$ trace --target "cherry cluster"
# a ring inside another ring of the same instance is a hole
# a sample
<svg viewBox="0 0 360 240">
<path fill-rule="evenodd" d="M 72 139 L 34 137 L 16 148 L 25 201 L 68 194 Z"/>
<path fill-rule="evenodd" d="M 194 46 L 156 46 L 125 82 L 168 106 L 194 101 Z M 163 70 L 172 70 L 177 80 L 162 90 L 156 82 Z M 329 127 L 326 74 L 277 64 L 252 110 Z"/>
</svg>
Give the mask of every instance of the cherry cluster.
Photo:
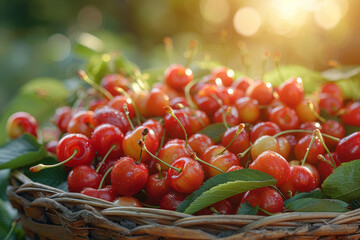
<svg viewBox="0 0 360 240">
<path fill-rule="evenodd" d="M 68 171 L 68 188 L 70 192 L 77 192 L 128 206 L 150 206 L 173 210 L 190 194 L 199 188 L 203 182 L 217 175 L 245 168 L 255 169 L 267 173 L 277 180 L 276 186 L 260 188 L 236 195 L 201 210 L 196 214 L 235 214 L 241 203 L 249 202 L 253 206 L 259 206 L 260 214 L 283 212 L 283 201 L 301 192 L 307 192 L 318 188 L 340 163 L 360 158 L 360 131 L 345 137 L 344 124 L 360 125 L 360 103 L 345 99 L 340 88 L 335 83 L 324 83 L 320 90 L 309 97 L 305 98 L 302 79 L 294 77 L 285 81 L 276 89 L 268 82 L 243 77 L 235 78 L 234 71 L 225 67 L 217 67 L 202 79 L 194 79 L 191 69 L 178 65 L 171 65 L 165 72 L 163 81 L 157 83 L 148 91 L 132 87 L 134 83 L 122 74 L 108 74 L 95 86 L 89 90 L 91 99 L 85 104 L 74 107 L 64 106 L 57 109 L 52 120 L 62 136 L 46 144 L 48 152 L 56 155 L 60 163 L 53 165 L 36 165 L 30 169 L 34 172 L 63 164 Z M 7 126 L 8 136 L 15 138 L 26 132 L 37 137 L 38 125 L 35 118 L 24 112 L 17 112 L 9 118 Z M 214 123 L 222 123 L 226 128 L 217 142 L 201 131 Z M 321 109 L 330 116 L 339 117 L 341 121 L 324 119 L 320 114 Z M 79 77 L 86 79 L 87 75 L 82 72 Z"/>
</svg>

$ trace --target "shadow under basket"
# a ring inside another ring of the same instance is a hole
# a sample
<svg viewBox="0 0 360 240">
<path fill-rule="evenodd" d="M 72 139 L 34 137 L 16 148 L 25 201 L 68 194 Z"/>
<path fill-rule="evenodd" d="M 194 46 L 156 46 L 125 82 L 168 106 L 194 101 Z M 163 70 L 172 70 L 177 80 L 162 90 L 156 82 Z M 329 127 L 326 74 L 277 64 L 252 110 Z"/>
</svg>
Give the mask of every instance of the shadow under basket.
<svg viewBox="0 0 360 240">
<path fill-rule="evenodd" d="M 16 171 L 12 174 L 7 193 L 12 204 L 18 211 L 18 215 L 23 228 L 28 239 L 59 239 L 63 240 L 72 239 L 194 239 L 324 239 L 360 239 L 360 209 L 344 213 L 323 212 L 315 213 L 283 213 L 271 216 L 237 215 L 224 215 L 196 216 L 165 210 L 149 208 L 121 207 L 110 202 L 76 193 L 70 193 L 32 181 L 20 172 Z"/>
</svg>

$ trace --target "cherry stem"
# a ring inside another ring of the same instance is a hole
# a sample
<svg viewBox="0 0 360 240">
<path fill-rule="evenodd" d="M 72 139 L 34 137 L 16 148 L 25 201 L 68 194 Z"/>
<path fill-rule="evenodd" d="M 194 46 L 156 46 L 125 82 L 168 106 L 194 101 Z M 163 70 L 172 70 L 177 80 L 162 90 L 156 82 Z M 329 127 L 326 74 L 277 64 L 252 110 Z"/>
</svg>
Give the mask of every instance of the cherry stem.
<svg viewBox="0 0 360 240">
<path fill-rule="evenodd" d="M 128 99 L 129 99 L 131 104 L 133 107 L 134 108 L 137 122 L 137 125 L 141 125 L 141 120 L 139 111 L 135 103 L 131 97 L 123 88 L 117 87 L 116 90 L 123 95 Z"/>
<path fill-rule="evenodd" d="M 165 49 L 167 56 L 169 64 L 170 66 L 173 63 L 174 59 L 173 40 L 169 37 L 165 37 L 163 40 L 165 48 Z"/>
<path fill-rule="evenodd" d="M 225 110 L 227 111 L 222 112 L 222 119 L 224 124 L 227 130 L 228 128 L 229 130 L 229 126 L 227 122 L 226 117 L 230 115 L 231 113 L 231 107 L 229 107 Z"/>
<path fill-rule="evenodd" d="M 210 94 L 210 98 L 211 96 L 214 100 L 218 101 L 217 102 L 220 106 L 221 108 L 223 106 L 223 102 L 222 101 L 218 96 L 214 94 Z"/>
<path fill-rule="evenodd" d="M 316 112 L 314 106 L 312 102 L 308 102 L 307 105 L 307 106 L 310 110 L 313 115 L 321 122 L 323 123 L 326 122 L 326 119 L 321 116 L 321 115 Z"/>
<path fill-rule="evenodd" d="M 128 122 L 129 122 L 129 124 L 132 130 L 133 130 L 135 129 L 133 124 L 129 116 L 129 111 L 126 103 L 123 104 L 123 109 Z"/>
<path fill-rule="evenodd" d="M 316 157 L 321 161 L 323 161 L 327 163 L 334 169 L 336 168 L 336 165 L 332 162 L 325 158 L 323 155 L 320 154 Z"/>
<path fill-rule="evenodd" d="M 74 151 L 73 153 L 70 157 L 63 161 L 56 164 L 49 165 L 39 164 L 35 166 L 32 166 L 30 169 L 31 172 L 35 173 L 40 171 L 44 169 L 55 167 L 62 165 L 69 161 L 78 153 L 78 149 L 74 149 Z"/>
<path fill-rule="evenodd" d="M 188 49 L 185 53 L 184 56 L 186 60 L 186 62 L 185 67 L 187 68 L 191 63 L 195 55 L 197 43 L 196 40 L 190 40 L 188 47 Z"/>
<path fill-rule="evenodd" d="M 188 142 L 188 137 L 185 129 L 182 123 L 181 122 L 174 113 L 173 109 L 169 106 L 166 106 L 165 108 L 166 112 L 170 114 L 178 123 L 181 127 L 184 133 L 185 139 L 185 149 L 187 148 Z"/>
<path fill-rule="evenodd" d="M 149 131 L 148 128 L 144 128 L 142 132 L 142 136 L 141 140 L 144 144 L 145 146 L 145 139 Z M 143 148 L 141 148 L 140 151 L 138 162 L 141 163 L 142 154 L 143 152 Z"/>
<path fill-rule="evenodd" d="M 108 91 L 104 88 L 97 84 L 92 80 L 89 77 L 84 70 L 79 70 L 78 73 L 79 77 L 91 86 L 97 90 L 101 93 L 107 98 L 110 100 L 113 98 L 113 95 Z"/>
<path fill-rule="evenodd" d="M 222 215 L 219 211 L 214 208 L 216 207 L 211 207 L 213 206 L 209 207 L 209 210 L 218 215 Z"/>
<path fill-rule="evenodd" d="M 241 158 L 245 156 L 251 149 L 252 145 L 249 146 L 249 147 L 242 152 L 238 154 L 237 153 L 238 158 Z"/>
<path fill-rule="evenodd" d="M 161 171 L 162 171 L 161 166 L 159 163 L 154 164 L 156 165 L 156 169 L 158 170 L 159 178 L 159 179 L 163 179 L 163 177 Z"/>
<path fill-rule="evenodd" d="M 190 112 L 192 115 L 193 116 L 198 120 L 203 127 L 207 127 L 206 126 L 204 122 L 200 117 L 196 115 L 196 112 L 195 114 L 192 108 L 189 108 Z"/>
<path fill-rule="evenodd" d="M 17 224 L 20 220 L 21 219 L 17 219 L 13 221 L 12 220 L 11 227 L 4 240 L 8 240 L 12 237 L 11 236 L 13 233 Z"/>
<path fill-rule="evenodd" d="M 245 125 L 246 124 L 242 123 L 240 124 L 239 124 L 238 128 L 235 134 L 232 139 L 229 143 L 218 155 L 222 155 L 230 146 L 235 140 L 240 133 L 242 132 L 245 127 Z"/>
<path fill-rule="evenodd" d="M 263 212 L 269 216 L 275 215 L 277 213 L 271 213 L 267 211 L 262 208 L 259 207 L 259 210 Z"/>
<path fill-rule="evenodd" d="M 108 174 L 112 171 L 113 167 L 112 165 L 105 173 L 102 178 L 98 188 L 99 191 L 103 185 L 106 178 Z"/>
<path fill-rule="evenodd" d="M 278 74 L 280 79 L 282 82 L 285 81 L 285 80 L 280 70 L 280 66 L 279 63 L 280 59 L 280 55 L 279 53 L 275 53 L 274 56 L 274 63 Z"/>
<path fill-rule="evenodd" d="M 153 208 L 160 209 L 160 206 L 157 206 L 146 204 L 142 202 L 141 201 L 141 205 L 148 208 Z"/>
<path fill-rule="evenodd" d="M 262 68 L 261 79 L 264 79 L 265 72 L 266 70 L 266 66 L 268 59 L 270 55 L 270 54 L 269 52 L 265 52 L 264 55 L 262 63 Z"/>
<path fill-rule="evenodd" d="M 185 86 L 184 91 L 185 97 L 191 109 L 197 109 L 197 108 L 196 104 L 192 101 L 192 97 L 191 96 L 190 91 L 193 86 L 199 82 L 200 82 L 200 79 L 196 79 L 196 81 L 194 78 L 194 80 L 190 82 Z"/>
<path fill-rule="evenodd" d="M 309 130 L 297 129 L 294 129 L 290 130 L 286 130 L 278 133 L 272 136 L 275 138 L 276 138 L 282 135 L 290 133 L 313 133 L 313 131 Z M 340 139 L 330 135 L 323 133 L 321 133 L 322 136 L 333 140 L 339 142 L 340 140 Z"/>
<path fill-rule="evenodd" d="M 193 159 L 202 163 L 219 171 L 222 173 L 226 173 L 224 171 L 217 167 L 203 160 L 198 157 L 197 157 L 196 153 L 192 153 L 191 156 Z"/>
<path fill-rule="evenodd" d="M 175 168 L 177 167 L 172 166 L 159 158 L 150 152 L 146 147 L 144 143 L 144 141 L 140 140 L 139 139 L 138 143 L 140 147 L 152 157 L 162 163 L 170 168 L 171 168 L 178 172 L 179 174 L 182 170 L 179 168 Z"/>
<path fill-rule="evenodd" d="M 166 132 L 164 131 L 163 131 L 160 142 L 159 146 L 155 154 L 155 155 L 159 155 L 158 154 L 161 150 L 161 149 L 163 146 L 164 145 Z"/>
<path fill-rule="evenodd" d="M 314 132 L 315 130 L 315 134 L 320 141 L 323 146 L 325 150 L 329 155 L 333 162 L 334 164 L 335 162 L 331 153 L 326 145 L 324 140 L 319 129 L 315 129 Z"/>
<path fill-rule="evenodd" d="M 99 172 L 100 169 L 103 164 L 106 160 L 110 153 L 115 149 L 117 145 L 115 144 L 114 143 L 105 155 L 101 162 L 100 163 L 96 170 L 96 172 Z"/>
<path fill-rule="evenodd" d="M 303 160 L 302 158 L 301 166 L 303 166 L 305 164 L 306 160 L 307 157 L 314 142 L 317 137 L 316 136 L 315 131 L 314 131 L 310 142 L 307 148 L 307 150 L 305 154 Z"/>
</svg>

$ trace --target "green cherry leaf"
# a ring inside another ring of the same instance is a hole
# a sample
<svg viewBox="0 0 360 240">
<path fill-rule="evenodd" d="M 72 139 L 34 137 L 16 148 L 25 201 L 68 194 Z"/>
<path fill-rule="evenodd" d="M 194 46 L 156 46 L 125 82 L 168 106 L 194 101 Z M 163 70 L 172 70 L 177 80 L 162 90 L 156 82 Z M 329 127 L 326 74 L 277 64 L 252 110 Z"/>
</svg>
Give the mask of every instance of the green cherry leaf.
<svg viewBox="0 0 360 240">
<path fill-rule="evenodd" d="M 224 123 L 217 123 L 209 125 L 200 131 L 200 133 L 207 135 L 209 137 L 216 143 L 221 141 L 222 136 L 227 129 Z"/>
<path fill-rule="evenodd" d="M 336 168 L 333 173 L 326 178 L 322 185 L 322 189 L 325 195 L 329 196 L 332 198 L 342 200 L 348 202 L 355 200 L 360 198 L 360 160 L 353 160 L 353 161 L 342 163 L 342 165 Z"/>
<path fill-rule="evenodd" d="M 237 213 L 239 215 L 255 215 L 257 214 L 259 210 L 259 206 L 258 205 L 254 207 L 248 202 L 247 202 L 240 204 L 240 206 Z"/>
<path fill-rule="evenodd" d="M 243 192 L 267 186 L 275 185 L 276 181 L 273 177 L 267 174 L 257 170 L 249 169 L 243 169 L 235 171 L 218 175 L 209 179 L 197 190 L 188 196 L 178 207 L 177 211 L 182 212 L 189 214 L 192 214 L 208 206 L 224 199 Z"/>
<path fill-rule="evenodd" d="M 286 208 L 293 211 L 300 212 L 345 212 L 350 211 L 347 209 L 348 205 L 346 202 L 340 200 L 334 199 L 329 199 L 307 198 L 302 198 L 293 201 L 285 205 Z"/>
<path fill-rule="evenodd" d="M 20 137 L 7 143 L 0 148 L 0 169 L 8 168 L 13 169 L 21 167 L 38 161 L 44 158 L 48 154 L 44 146 L 39 144 L 33 136 L 29 134 L 25 134 Z"/>
<path fill-rule="evenodd" d="M 304 198 L 309 198 L 324 199 L 326 197 L 323 192 L 319 189 L 309 192 L 305 192 L 297 194 L 284 202 L 284 205 L 288 204 L 294 201 Z"/>
</svg>

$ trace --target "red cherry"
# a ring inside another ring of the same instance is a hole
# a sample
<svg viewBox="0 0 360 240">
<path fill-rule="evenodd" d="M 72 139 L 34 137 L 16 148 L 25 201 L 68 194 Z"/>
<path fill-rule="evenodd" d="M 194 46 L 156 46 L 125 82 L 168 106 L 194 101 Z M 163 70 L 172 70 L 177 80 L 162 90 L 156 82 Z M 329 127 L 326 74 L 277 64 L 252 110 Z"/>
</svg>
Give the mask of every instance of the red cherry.
<svg viewBox="0 0 360 240">
<path fill-rule="evenodd" d="M 343 109 L 343 99 L 337 96 L 330 93 L 321 93 L 320 95 L 319 106 L 322 110 L 323 109 L 329 113 L 330 115 L 335 116 L 342 107 Z"/>
<path fill-rule="evenodd" d="M 187 196 L 187 194 L 181 193 L 175 191 L 171 191 L 163 197 L 160 202 L 160 208 L 162 209 L 175 211 L 180 204 L 184 201 Z"/>
<path fill-rule="evenodd" d="M 94 129 L 94 130 L 92 138 L 92 141 L 96 150 L 101 157 L 104 157 L 108 152 L 113 145 L 116 145 L 116 147 L 112 149 L 112 150 L 108 156 L 108 158 L 116 158 L 120 157 L 123 153 L 122 144 L 124 137 L 124 135 L 119 128 L 111 124 L 102 124 L 98 126 Z"/>
<path fill-rule="evenodd" d="M 235 138 L 233 142 L 227 149 L 231 152 L 237 155 L 238 154 L 243 152 L 248 148 L 250 147 L 250 141 L 248 133 L 244 130 Z M 222 137 L 222 145 L 224 146 L 228 146 L 228 145 L 231 141 L 235 135 L 237 130 L 238 130 L 238 126 L 234 126 L 226 130 Z M 246 157 L 244 157 L 240 160 L 242 160 L 246 159 Z M 242 165 L 244 164 L 239 164 Z"/>
<path fill-rule="evenodd" d="M 266 105 L 270 104 L 273 100 L 274 99 L 273 94 L 273 90 L 272 86 L 269 82 L 259 81 L 261 80 L 257 81 L 254 84 L 250 85 L 248 89 L 247 90 L 246 95 L 253 99 L 256 99 L 260 105 Z"/>
<path fill-rule="evenodd" d="M 269 120 L 276 123 L 282 130 L 286 130 L 295 129 L 298 127 L 299 123 L 299 119 L 295 111 L 292 109 L 288 107 L 282 106 L 278 106 L 271 110 L 269 114 Z"/>
<path fill-rule="evenodd" d="M 341 139 L 338 143 L 336 150 L 337 159 L 342 163 L 343 162 L 348 162 L 353 160 L 360 159 L 360 132 L 355 132 Z"/>
<path fill-rule="evenodd" d="M 145 190 L 149 201 L 153 204 L 158 205 L 163 196 L 169 192 L 170 190 L 170 185 L 167 176 L 167 171 L 162 171 L 161 174 L 159 173 L 154 174 L 150 176 L 149 177 L 147 182 L 145 186 Z"/>
<path fill-rule="evenodd" d="M 207 207 L 195 213 L 195 215 L 217 215 L 215 214 L 227 215 L 234 214 L 234 209 L 230 201 L 226 199 L 224 199 Z"/>
<path fill-rule="evenodd" d="M 123 107 L 125 103 L 127 107 L 129 112 L 129 118 L 131 119 L 136 116 L 134 108 L 132 104 L 132 100 L 123 95 L 119 96 L 116 96 L 107 103 L 107 107 L 108 106 L 117 110 L 124 113 L 125 114 L 124 108 Z"/>
<path fill-rule="evenodd" d="M 271 151 L 265 151 L 258 156 L 249 166 L 250 169 L 255 169 L 261 171 L 270 175 L 276 179 L 277 181 L 276 186 L 278 187 L 285 183 L 289 178 L 290 176 L 290 166 L 286 159 L 279 154 L 275 152 Z"/>
<path fill-rule="evenodd" d="M 54 154 L 56 154 L 57 146 L 59 142 L 60 141 L 55 140 L 51 140 L 53 141 L 49 141 L 46 145 L 46 148 L 47 152 Z"/>
<path fill-rule="evenodd" d="M 278 87 L 277 92 L 279 96 L 280 101 L 284 103 L 288 106 L 292 108 L 296 107 L 304 98 L 304 92 L 302 80 L 301 78 L 290 78 L 284 82 Z"/>
<path fill-rule="evenodd" d="M 249 202 L 253 207 L 258 206 L 259 206 L 259 210 L 258 215 L 268 215 L 260 210 L 264 210 L 267 212 L 271 213 L 275 213 L 282 212 L 284 208 L 283 205 L 283 199 L 281 195 L 276 190 L 271 187 L 263 187 L 256 189 L 252 190 L 245 193 L 241 203 Z"/>
<path fill-rule="evenodd" d="M 183 91 L 186 85 L 192 81 L 193 79 L 193 75 L 191 69 L 185 67 L 180 65 L 171 65 L 170 67 L 166 69 L 165 74 L 165 82 L 170 86 L 178 91 Z"/>
<path fill-rule="evenodd" d="M 90 111 L 94 111 L 99 108 L 101 108 L 105 106 L 106 106 L 109 101 L 109 100 L 105 98 L 100 98 L 102 99 L 96 99 L 92 100 L 89 104 L 89 109 Z"/>
<path fill-rule="evenodd" d="M 100 85 L 112 94 L 113 96 L 120 95 L 120 94 L 116 88 L 121 88 L 125 90 L 125 91 L 129 88 L 129 84 L 130 85 L 128 80 L 120 74 L 108 74 L 101 80 Z"/>
<path fill-rule="evenodd" d="M 130 125 L 124 113 L 112 108 L 108 107 L 102 107 L 104 108 L 97 109 L 94 113 L 93 118 L 95 127 L 105 123 L 109 123 L 116 126 L 120 129 L 122 133 L 126 134 L 129 130 L 130 129 Z"/>
<path fill-rule="evenodd" d="M 101 199 L 108 201 L 113 202 L 118 196 L 113 189 L 111 185 L 110 185 L 100 189 L 97 189 L 89 187 L 84 188 L 81 192 L 82 194 L 93 197 Z"/>
<path fill-rule="evenodd" d="M 139 192 L 145 185 L 147 181 L 148 177 L 148 171 L 145 165 L 136 161 L 130 157 L 122 157 L 115 163 L 111 172 L 111 183 L 115 192 L 121 195 L 125 195 L 130 196 L 135 194 Z"/>
<path fill-rule="evenodd" d="M 146 107 L 146 117 L 161 117 L 165 116 L 166 112 L 164 108 L 169 105 L 169 97 L 165 91 L 159 88 L 152 88 L 148 94 L 145 105 Z"/>
<path fill-rule="evenodd" d="M 181 126 L 174 117 L 167 113 L 165 116 L 164 121 L 165 129 L 169 137 L 174 138 L 178 138 L 185 139 L 185 134 L 182 127 Z M 185 129 L 187 136 L 191 135 L 191 127 L 190 123 L 189 118 L 186 112 L 182 110 L 179 110 L 175 109 L 173 111 L 175 115 L 179 120 L 182 124 Z"/>
<path fill-rule="evenodd" d="M 94 122 L 93 118 L 94 112 L 90 111 L 79 111 L 72 117 L 67 126 L 67 132 L 70 133 L 80 133 L 86 135 L 87 137 L 91 137 L 93 130 L 94 126 Z"/>
<path fill-rule="evenodd" d="M 84 135 L 80 134 L 66 134 L 59 142 L 57 148 L 57 156 L 59 161 L 62 162 L 67 159 L 73 155 L 76 150 L 78 152 L 73 156 L 71 160 L 65 163 L 63 165 L 73 167 L 81 165 L 89 165 L 93 161 L 95 154 L 95 150 L 92 143 L 91 139 Z"/>
<path fill-rule="evenodd" d="M 84 188 L 89 187 L 97 189 L 99 187 L 102 177 L 99 173 L 97 173 L 94 169 L 87 165 L 79 165 L 71 170 L 68 176 L 67 183 L 68 181 L 68 188 L 70 192 L 81 192 Z"/>
<path fill-rule="evenodd" d="M 345 136 L 345 129 L 342 123 L 332 120 L 327 120 L 326 122 L 322 123 L 322 127 L 321 132 L 338 138 L 341 139 Z M 336 146 L 338 142 L 334 140 L 324 137 L 325 142 L 328 148 L 335 149 Z"/>
<path fill-rule="evenodd" d="M 279 127 L 276 123 L 268 121 L 266 122 L 260 122 L 254 125 L 250 132 L 250 137 L 252 142 L 255 142 L 257 138 L 261 137 L 259 136 L 267 135 L 272 136 L 281 131 Z"/>
<path fill-rule="evenodd" d="M 137 198 L 129 196 L 122 196 L 115 199 L 114 203 L 121 206 L 132 207 L 142 207 L 142 205 L 140 201 Z"/>
<path fill-rule="evenodd" d="M 360 126 L 360 102 L 353 102 L 355 103 L 351 103 L 345 107 L 345 112 L 341 115 L 341 119 L 344 124 L 346 124 L 356 126 Z"/>
<path fill-rule="evenodd" d="M 214 145 L 214 143 L 211 138 L 204 134 L 200 133 L 196 133 L 189 138 L 188 142 L 192 150 L 195 151 L 198 156 L 202 155 L 205 150 L 212 145 Z"/>
<path fill-rule="evenodd" d="M 240 120 L 239 113 L 236 107 L 233 107 L 225 105 L 221 107 L 214 113 L 213 120 L 214 123 L 219 123 L 224 122 L 224 117 L 226 122 L 227 123 L 231 125 L 236 125 L 240 124 L 241 121 Z"/>
<path fill-rule="evenodd" d="M 154 131 L 155 135 L 159 142 L 160 142 L 161 139 L 163 135 L 164 130 L 164 126 L 158 121 L 154 119 L 148 119 L 141 125 L 147 128 L 152 129 Z"/>
<path fill-rule="evenodd" d="M 333 173 L 334 169 L 334 167 L 327 162 L 323 161 L 319 161 L 316 167 L 317 167 L 320 177 L 320 184 L 322 184 L 325 179 L 331 174 Z M 333 163 L 336 167 L 340 166 L 340 162 L 337 160 L 337 156 L 335 153 L 331 153 L 333 158 L 335 162 L 332 162 L 332 159 L 331 159 L 329 154 L 325 154 L 324 156 L 328 161 Z"/>
<path fill-rule="evenodd" d="M 68 106 L 62 106 L 64 107 L 57 108 L 52 119 L 52 121 L 58 128 L 61 132 L 67 132 L 67 127 L 72 117 L 72 108 Z"/>
<path fill-rule="evenodd" d="M 158 157 L 159 158 L 165 162 L 171 165 L 177 159 L 181 157 L 190 157 L 189 153 L 190 149 L 186 149 L 185 147 L 185 143 L 182 139 L 180 142 L 171 141 L 167 143 L 163 146 L 159 152 Z M 170 168 L 162 163 L 160 163 L 161 167 L 161 169 L 166 170 Z"/>
<path fill-rule="evenodd" d="M 211 76 L 210 74 L 211 79 L 214 79 L 214 81 L 218 81 L 215 79 L 220 79 L 222 85 L 226 87 L 230 87 L 234 80 L 234 72 L 233 70 L 226 67 L 215 67 L 211 72 Z"/>
<path fill-rule="evenodd" d="M 16 112 L 9 117 L 7 121 L 6 129 L 8 136 L 12 139 L 18 138 L 19 137 L 25 133 L 29 133 L 35 137 L 37 137 L 37 133 L 36 133 L 38 126 L 38 124 L 35 118 L 30 114 L 26 112 Z"/>
<path fill-rule="evenodd" d="M 308 163 L 315 164 L 320 160 L 316 157 L 320 154 L 324 154 L 325 152 L 324 146 L 321 144 L 320 140 L 316 138 L 309 150 L 308 150 L 312 137 L 312 135 L 306 135 L 300 139 L 295 147 L 294 152 L 295 150 L 295 155 L 298 160 L 302 160 L 304 157 L 307 151 L 309 151 L 306 161 Z"/>
<path fill-rule="evenodd" d="M 111 167 L 117 162 L 118 158 L 107 158 L 102 164 L 100 168 L 99 168 L 99 164 L 100 166 L 101 162 L 98 163 L 95 169 L 100 169 L 98 171 L 103 177 L 105 174 L 109 169 Z M 108 174 L 105 179 L 106 186 L 111 184 L 111 176 L 112 175 Z"/>
<path fill-rule="evenodd" d="M 179 192 L 184 193 L 192 193 L 200 187 L 203 182 L 204 176 L 204 172 L 200 164 L 196 161 L 190 158 L 186 157 L 181 157 L 174 161 L 172 165 L 174 167 L 182 169 L 178 172 L 172 168 L 168 168 L 168 177 L 170 185 L 173 189 Z"/>
</svg>

